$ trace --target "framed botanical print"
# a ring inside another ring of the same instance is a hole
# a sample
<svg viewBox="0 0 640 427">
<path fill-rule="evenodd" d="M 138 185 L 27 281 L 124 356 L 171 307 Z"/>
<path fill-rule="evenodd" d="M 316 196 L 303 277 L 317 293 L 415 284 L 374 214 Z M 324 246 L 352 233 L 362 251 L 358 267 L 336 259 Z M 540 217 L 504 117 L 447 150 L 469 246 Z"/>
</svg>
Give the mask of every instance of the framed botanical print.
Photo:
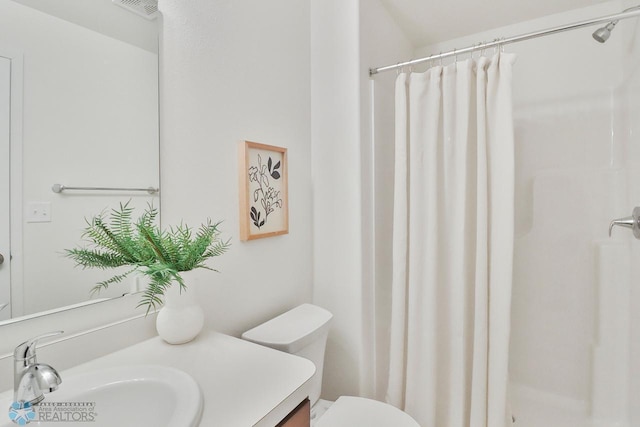
<svg viewBox="0 0 640 427">
<path fill-rule="evenodd" d="M 244 241 L 280 235 L 288 233 L 288 169 L 287 149 L 279 147 L 248 141 L 242 141 L 239 147 L 240 232 L 240 238 Z"/>
</svg>

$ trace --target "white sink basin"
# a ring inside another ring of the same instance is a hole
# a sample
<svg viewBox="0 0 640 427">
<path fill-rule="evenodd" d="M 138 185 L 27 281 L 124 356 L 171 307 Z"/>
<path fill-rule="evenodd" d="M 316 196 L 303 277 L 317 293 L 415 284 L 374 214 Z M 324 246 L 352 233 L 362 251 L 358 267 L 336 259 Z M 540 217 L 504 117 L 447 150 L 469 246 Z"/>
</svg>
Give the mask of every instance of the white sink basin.
<svg viewBox="0 0 640 427">
<path fill-rule="evenodd" d="M 182 371 L 169 367 L 149 365 L 139 365 L 113 368 L 67 376 L 62 375 L 62 382 L 57 391 L 45 395 L 45 400 L 35 408 L 35 418 L 27 426 L 86 427 L 193 427 L 198 426 L 202 414 L 203 402 L 201 390 L 193 378 Z M 5 393 L 0 396 L 0 427 L 13 427 L 17 425 L 10 420 L 5 408 L 9 408 L 13 399 L 12 393 Z"/>
</svg>

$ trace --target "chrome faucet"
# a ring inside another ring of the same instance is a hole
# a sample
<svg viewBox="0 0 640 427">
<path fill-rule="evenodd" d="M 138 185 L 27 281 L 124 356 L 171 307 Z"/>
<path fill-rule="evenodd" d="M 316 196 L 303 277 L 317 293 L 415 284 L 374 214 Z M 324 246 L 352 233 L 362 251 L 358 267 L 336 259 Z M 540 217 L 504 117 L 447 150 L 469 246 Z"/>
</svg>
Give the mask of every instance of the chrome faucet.
<svg viewBox="0 0 640 427">
<path fill-rule="evenodd" d="M 27 402 L 33 405 L 37 404 L 44 399 L 43 393 L 49 393 L 56 390 L 62 381 L 57 371 L 52 367 L 46 364 L 37 363 L 36 356 L 36 345 L 39 340 L 58 335 L 63 333 L 63 331 L 57 331 L 33 338 L 17 346 L 14 351 L 14 402 Z"/>
</svg>

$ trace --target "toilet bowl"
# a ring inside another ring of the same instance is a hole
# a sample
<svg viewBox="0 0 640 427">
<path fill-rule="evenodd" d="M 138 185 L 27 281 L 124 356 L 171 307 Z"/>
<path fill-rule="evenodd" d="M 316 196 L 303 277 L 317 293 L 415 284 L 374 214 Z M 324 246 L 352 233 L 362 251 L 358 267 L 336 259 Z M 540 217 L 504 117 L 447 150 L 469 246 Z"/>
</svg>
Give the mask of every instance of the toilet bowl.
<svg viewBox="0 0 640 427">
<path fill-rule="evenodd" d="M 243 339 L 272 348 L 309 359 L 316 365 L 316 372 L 311 380 L 311 389 L 309 397 L 312 407 L 318 402 L 321 389 L 325 348 L 332 314 L 326 310 L 311 304 L 303 304 L 242 334 Z M 388 404 L 366 398 L 347 396 L 341 396 L 322 414 L 314 421 L 314 427 L 420 427 L 418 423 L 407 414 L 400 410 Z"/>
<path fill-rule="evenodd" d="M 419 427 L 416 421 L 412 419 L 409 415 L 388 404 L 373 400 L 359 397 L 340 396 L 315 423 L 315 427 Z"/>
</svg>

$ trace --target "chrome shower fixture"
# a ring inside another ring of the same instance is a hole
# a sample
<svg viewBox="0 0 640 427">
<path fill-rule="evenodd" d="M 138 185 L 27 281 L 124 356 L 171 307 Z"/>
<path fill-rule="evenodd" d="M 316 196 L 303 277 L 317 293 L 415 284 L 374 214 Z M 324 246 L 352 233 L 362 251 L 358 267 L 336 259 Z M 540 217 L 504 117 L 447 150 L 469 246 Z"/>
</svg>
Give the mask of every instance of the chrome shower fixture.
<svg viewBox="0 0 640 427">
<path fill-rule="evenodd" d="M 612 21 L 607 24 L 607 25 L 596 30 L 592 35 L 593 38 L 600 43 L 603 43 L 607 41 L 611 34 L 611 32 L 615 27 L 618 22 L 619 21 Z"/>
<path fill-rule="evenodd" d="M 611 34 L 611 32 L 615 27 L 619 21 L 615 20 L 608 23 L 607 25 L 596 30 L 592 35 L 593 38 L 600 43 L 603 43 L 607 41 Z M 628 12 L 634 10 L 640 9 L 640 5 L 636 6 L 625 9 L 622 13 Z"/>
</svg>

